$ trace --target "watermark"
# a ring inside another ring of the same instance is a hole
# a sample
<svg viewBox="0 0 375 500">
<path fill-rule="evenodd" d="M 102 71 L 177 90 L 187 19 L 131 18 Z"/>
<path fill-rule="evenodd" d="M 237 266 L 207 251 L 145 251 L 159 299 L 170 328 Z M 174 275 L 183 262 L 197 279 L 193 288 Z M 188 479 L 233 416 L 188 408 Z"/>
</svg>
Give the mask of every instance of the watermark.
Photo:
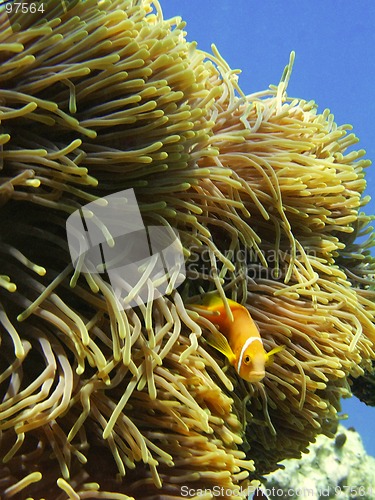
<svg viewBox="0 0 375 500">
<path fill-rule="evenodd" d="M 250 248 L 245 249 L 241 248 L 235 250 L 227 250 L 222 251 L 222 261 L 218 258 L 213 258 L 211 249 L 200 247 L 190 247 L 191 255 L 186 264 L 186 270 L 189 280 L 208 279 L 212 279 L 220 273 L 220 267 L 225 259 L 231 262 L 235 267 L 235 273 L 237 277 L 241 276 L 245 279 L 266 279 L 274 281 L 283 281 L 286 275 L 291 262 L 295 259 L 303 261 L 307 256 L 312 257 L 316 257 L 316 252 L 313 248 L 304 250 L 304 255 L 299 254 L 292 256 L 291 251 L 271 248 L 267 250 Z"/>
<path fill-rule="evenodd" d="M 253 494 L 258 491 L 262 492 L 265 496 L 271 500 L 280 499 L 300 499 L 304 498 L 308 499 L 336 498 L 350 498 L 373 497 L 375 491 L 372 487 L 358 486 L 330 486 L 318 488 L 309 487 L 291 488 L 287 488 L 273 487 L 269 488 L 263 487 L 255 488 L 253 485 L 246 488 L 230 488 L 216 485 L 211 488 L 201 489 L 183 485 L 180 490 L 181 497 L 186 497 L 186 498 L 206 495 L 209 494 L 215 497 L 229 497 L 236 496 L 251 499 Z"/>
<path fill-rule="evenodd" d="M 0 14 L 4 12 L 7 16 L 10 26 L 14 32 L 26 29 L 32 24 L 36 23 L 39 21 L 48 19 L 52 15 L 55 19 L 65 14 L 77 4 L 80 0 L 0 0 Z"/>
<path fill-rule="evenodd" d="M 66 223 L 67 239 L 72 262 L 77 272 L 102 275 L 112 288 L 118 309 L 123 310 L 147 303 L 163 295 L 168 295 L 187 278 L 191 281 L 214 280 L 220 273 L 226 261 L 232 263 L 236 277 L 246 280 L 268 279 L 274 281 L 284 280 L 291 261 L 295 258 L 306 258 L 307 252 L 302 256 L 293 256 L 284 250 L 276 249 L 261 250 L 249 249 L 223 250 L 221 261 L 211 249 L 203 246 L 191 247 L 189 258 L 185 264 L 183 249 L 178 233 L 170 226 L 145 226 L 140 211 L 133 188 L 129 189 L 99 199 L 82 207 L 69 216 Z"/>
<path fill-rule="evenodd" d="M 113 290 L 118 310 L 124 310 L 137 306 L 164 295 L 168 295 L 184 281 L 186 276 L 183 249 L 177 231 L 168 226 L 145 226 L 140 211 L 133 188 L 129 189 L 99 199 L 82 207 L 69 216 L 66 222 L 66 228 L 69 250 L 73 265 L 78 272 L 93 274 L 101 274 L 107 278 Z"/>
<path fill-rule="evenodd" d="M 228 497 L 237 496 L 247 498 L 252 496 L 257 489 L 253 486 L 249 486 L 246 488 L 239 487 L 237 488 L 232 488 L 216 485 L 211 488 L 201 489 L 183 485 L 180 490 L 181 497 L 196 497 L 203 496 L 209 494 L 215 497 Z"/>
</svg>

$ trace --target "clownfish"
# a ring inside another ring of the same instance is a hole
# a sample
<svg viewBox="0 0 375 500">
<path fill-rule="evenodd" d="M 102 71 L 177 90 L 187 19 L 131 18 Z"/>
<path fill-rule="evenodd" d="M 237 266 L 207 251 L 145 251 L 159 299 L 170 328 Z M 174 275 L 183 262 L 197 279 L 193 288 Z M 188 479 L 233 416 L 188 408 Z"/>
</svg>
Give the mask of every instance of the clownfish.
<svg viewBox="0 0 375 500">
<path fill-rule="evenodd" d="M 229 361 L 235 368 L 239 376 L 243 379 L 249 382 L 257 382 L 262 380 L 265 376 L 265 367 L 272 363 L 274 354 L 283 350 L 286 346 L 280 346 L 273 349 L 267 353 L 264 348 L 262 340 L 258 329 L 249 312 L 245 307 L 238 303 L 227 298 L 227 300 L 233 316 L 233 321 L 228 317 L 223 300 L 218 294 L 208 294 L 205 299 L 203 305 L 193 305 L 195 310 L 202 316 L 218 326 L 221 334 L 211 332 L 205 339 L 209 344 L 227 357 Z"/>
</svg>

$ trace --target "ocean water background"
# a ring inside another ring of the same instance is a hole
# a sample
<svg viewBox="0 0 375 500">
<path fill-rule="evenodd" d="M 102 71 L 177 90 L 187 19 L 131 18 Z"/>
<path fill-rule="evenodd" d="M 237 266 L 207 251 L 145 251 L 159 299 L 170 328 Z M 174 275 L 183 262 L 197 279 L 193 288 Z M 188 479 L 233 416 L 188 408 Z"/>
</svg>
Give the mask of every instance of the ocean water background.
<svg viewBox="0 0 375 500">
<path fill-rule="evenodd" d="M 288 89 L 288 95 L 316 101 L 321 112 L 328 107 L 334 115 L 337 124 L 349 123 L 353 125 L 353 132 L 361 139 L 358 147 L 367 150 L 367 157 L 373 160 L 374 165 L 367 170 L 367 194 L 373 195 L 373 199 L 366 208 L 366 213 L 375 214 L 375 10 L 375 0 L 361 0 L 350 2 L 342 0 L 290 0 L 286 2 L 279 0 L 160 0 L 165 18 L 180 16 L 187 22 L 186 30 L 188 41 L 197 41 L 200 49 L 209 51 L 213 42 L 233 69 L 241 68 L 240 85 L 245 93 L 251 93 L 268 88 L 269 84 L 277 84 L 293 50 L 297 53 L 291 80 Z M 375 457 L 375 434 L 372 429 L 375 418 L 375 408 L 366 406 L 354 397 L 343 401 L 343 412 L 350 416 L 342 423 L 347 427 L 353 426 L 361 435 L 367 452 Z"/>
</svg>

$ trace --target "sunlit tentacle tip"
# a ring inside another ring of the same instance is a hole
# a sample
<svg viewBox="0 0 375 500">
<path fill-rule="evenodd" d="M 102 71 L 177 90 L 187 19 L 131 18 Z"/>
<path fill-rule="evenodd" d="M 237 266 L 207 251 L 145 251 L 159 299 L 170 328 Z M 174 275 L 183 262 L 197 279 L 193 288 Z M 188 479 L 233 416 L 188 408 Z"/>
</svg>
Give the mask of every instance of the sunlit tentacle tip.
<svg viewBox="0 0 375 500">
<path fill-rule="evenodd" d="M 14 292 L 18 289 L 17 288 L 16 284 L 11 282 L 9 277 L 7 276 L 2 275 L 1 277 L 0 275 L 0 286 L 10 292 Z"/>
<path fill-rule="evenodd" d="M 43 267 L 35 264 L 33 267 L 33 271 L 37 273 L 40 276 L 44 276 L 46 273 L 46 269 Z"/>
</svg>

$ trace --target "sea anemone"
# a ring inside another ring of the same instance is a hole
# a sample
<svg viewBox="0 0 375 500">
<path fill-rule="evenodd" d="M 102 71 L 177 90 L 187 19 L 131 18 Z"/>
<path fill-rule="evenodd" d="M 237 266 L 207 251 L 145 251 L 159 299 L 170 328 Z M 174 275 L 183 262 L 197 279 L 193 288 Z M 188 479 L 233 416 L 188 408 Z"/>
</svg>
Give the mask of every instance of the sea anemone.
<svg viewBox="0 0 375 500">
<path fill-rule="evenodd" d="M 337 127 L 328 111 L 318 115 L 315 104 L 286 96 L 293 55 L 278 86 L 249 96 L 243 94 L 234 73 L 216 50 L 207 55 L 185 40 L 184 24 L 179 17 L 164 21 L 159 3 L 151 0 L 76 1 L 66 10 L 54 2 L 44 2 L 45 13 L 0 15 L 0 102 L 2 166 L 0 173 L 1 230 L 0 253 L 0 319 L 1 331 L 0 376 L 1 484 L 5 497 L 81 498 L 180 497 L 182 485 L 192 497 L 199 488 L 208 499 L 215 485 L 222 497 L 236 497 L 257 477 L 276 468 L 282 458 L 298 457 L 318 433 L 333 433 L 342 396 L 350 394 L 349 377 L 361 376 L 375 358 L 374 293 L 372 283 L 375 265 L 368 252 L 373 240 L 368 217 L 358 211 L 368 200 L 362 195 L 365 187 L 363 151 L 344 152 L 357 141 L 346 127 Z M 164 297 L 154 297 L 155 284 L 149 276 L 149 301 L 131 309 L 118 309 L 113 290 L 102 274 L 84 273 L 72 266 L 65 231 L 66 218 L 82 205 L 128 188 L 134 188 L 145 224 L 175 228 L 180 236 L 186 261 L 187 280 Z M 283 344 L 263 382 L 246 383 L 205 340 L 205 334 L 216 327 L 189 306 L 211 290 L 246 305 L 257 324 L 267 350 Z M 371 232 L 368 243 L 357 244 L 356 237 Z"/>
<path fill-rule="evenodd" d="M 317 432 L 331 433 L 336 426 L 336 415 L 340 408 L 340 398 L 351 394 L 346 376 L 358 377 L 370 366 L 374 353 L 374 296 L 373 285 L 374 261 L 369 250 L 373 243 L 372 228 L 367 226 L 371 218 L 358 211 L 370 200 L 362 195 L 366 186 L 363 169 L 369 165 L 363 150 L 344 152 L 358 141 L 354 134 L 348 134 L 349 126 L 338 127 L 328 110 L 318 115 L 315 103 L 287 97 L 285 92 L 294 54 L 279 85 L 269 91 L 245 97 L 246 103 L 238 106 L 231 114 L 225 113 L 230 103 L 221 101 L 211 143 L 219 149 L 219 155 L 213 158 L 214 163 L 223 168 L 231 168 L 234 177 L 241 185 L 234 193 L 223 184 L 218 185 L 226 196 L 240 200 L 249 213 L 249 225 L 258 238 L 256 242 L 248 241 L 235 264 L 240 268 L 242 263 L 244 280 L 233 278 L 227 287 L 227 295 L 241 299 L 248 307 L 270 349 L 285 343 L 288 348 L 279 354 L 277 362 L 270 367 L 262 388 L 249 396 L 249 388 L 239 384 L 240 401 L 248 400 L 247 409 L 253 415 L 247 417 L 246 438 L 258 470 L 266 472 L 286 456 L 295 456 L 296 449 L 304 450 L 307 440 L 312 441 Z M 372 233 L 361 245 L 354 242 L 367 234 Z M 200 162 L 207 166 L 213 160 L 204 158 Z"/>
</svg>

